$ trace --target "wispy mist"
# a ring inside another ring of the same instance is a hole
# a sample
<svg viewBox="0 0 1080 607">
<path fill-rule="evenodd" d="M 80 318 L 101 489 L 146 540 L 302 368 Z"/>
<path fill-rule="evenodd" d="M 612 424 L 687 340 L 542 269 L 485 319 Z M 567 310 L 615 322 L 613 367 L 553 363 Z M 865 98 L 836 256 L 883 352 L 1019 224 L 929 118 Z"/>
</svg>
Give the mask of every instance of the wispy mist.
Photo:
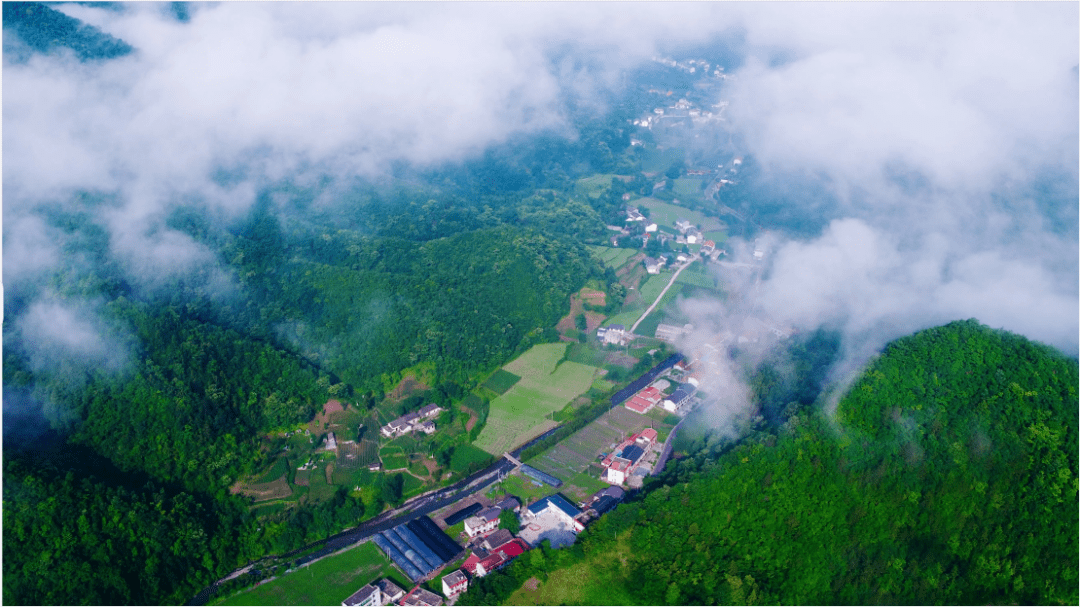
<svg viewBox="0 0 1080 607">
<path fill-rule="evenodd" d="M 730 104 L 724 126 L 761 165 L 763 178 L 779 185 L 812 182 L 836 200 L 820 234 L 807 239 L 775 225 L 761 282 L 731 268 L 721 271 L 726 285 L 746 306 L 695 301 L 685 309 L 700 329 L 687 347 L 712 341 L 735 318 L 755 313 L 806 332 L 824 323 L 843 329 L 847 366 L 854 368 L 890 339 L 950 319 L 973 317 L 1077 353 L 1080 325 L 1077 241 L 1078 37 L 1076 4 L 753 3 L 549 4 L 224 3 L 191 5 L 184 21 L 153 3 L 132 3 L 119 10 L 72 4 L 57 8 L 129 43 L 136 51 L 109 61 L 83 62 L 64 51 L 4 62 L 4 281 L 7 289 L 35 294 L 34 282 L 77 263 L 63 248 L 71 236 L 43 219 L 53 212 L 91 212 L 107 235 L 106 253 L 133 285 L 152 292 L 171 277 L 199 274 L 208 294 L 240 288 L 207 247 L 165 224 L 170 208 L 192 199 L 213 221 L 233 221 L 246 213 L 265 184 L 284 179 L 378 177 L 396 162 L 426 165 L 469 159 L 513 136 L 549 131 L 575 137 L 566 118 L 568 104 L 605 110 L 603 93 L 622 87 L 621 75 L 666 49 L 699 49 L 724 38 L 737 38 L 742 52 L 721 94 Z M 104 353 L 121 345 L 95 317 L 93 305 L 74 310 L 43 291 L 15 323 L 42 365 L 53 350 L 66 349 L 75 358 L 115 365 Z M 74 194 L 83 190 L 109 196 L 113 203 L 89 210 Z M 745 387 L 731 387 L 731 408 L 750 407 Z M 742 369 L 730 365 L 717 385 L 736 386 Z M 798 187 L 787 187 L 783 203 L 799 207 Z M 728 244 L 732 259 L 740 260 L 737 243 Z"/>
</svg>

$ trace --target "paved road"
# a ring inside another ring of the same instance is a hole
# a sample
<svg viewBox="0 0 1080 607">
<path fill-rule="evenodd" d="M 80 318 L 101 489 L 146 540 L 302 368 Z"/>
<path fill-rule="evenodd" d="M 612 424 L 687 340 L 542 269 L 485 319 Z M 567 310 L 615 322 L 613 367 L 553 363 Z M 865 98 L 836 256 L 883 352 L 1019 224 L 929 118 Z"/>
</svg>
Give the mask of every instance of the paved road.
<svg viewBox="0 0 1080 607">
<path fill-rule="evenodd" d="M 635 323 L 630 329 L 630 333 L 633 333 L 641 322 L 650 314 L 659 303 L 665 294 L 674 283 L 678 276 L 685 268 L 698 259 L 698 255 L 694 254 L 688 261 L 675 272 L 669 282 L 664 288 L 653 303 Z"/>
<path fill-rule="evenodd" d="M 319 549 L 296 560 L 293 567 L 307 564 L 350 546 L 364 542 L 376 534 L 425 515 L 462 500 L 484 489 L 515 468 L 515 464 L 501 456 L 494 464 L 454 484 L 411 499 L 397 509 L 383 513 L 359 526 L 280 556 L 281 560 L 317 548 Z M 219 584 L 255 568 L 266 559 L 260 560 L 238 569 L 203 590 L 189 601 L 187 605 L 204 605 L 213 597 Z M 553 428 L 522 445 L 509 453 L 516 458 L 526 448 L 553 434 L 558 428 Z"/>
</svg>

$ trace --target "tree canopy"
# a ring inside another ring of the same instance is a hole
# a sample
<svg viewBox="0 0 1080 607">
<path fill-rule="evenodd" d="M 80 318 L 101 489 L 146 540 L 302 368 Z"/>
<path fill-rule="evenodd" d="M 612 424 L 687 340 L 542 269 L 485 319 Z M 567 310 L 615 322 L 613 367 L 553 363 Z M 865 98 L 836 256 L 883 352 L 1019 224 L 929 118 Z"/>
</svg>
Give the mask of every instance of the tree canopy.
<svg viewBox="0 0 1080 607">
<path fill-rule="evenodd" d="M 1078 601 L 1077 362 L 1023 338 L 964 320 L 895 341 L 856 381 L 831 417 L 821 411 L 793 415 L 774 433 L 758 433 L 687 476 L 675 468 L 640 501 L 622 505 L 583 533 L 576 548 L 561 559 L 561 568 L 593 564 L 597 571 L 569 601 L 587 604 L 605 588 L 616 586 L 635 604 L 1009 603 L 1074 604 Z M 487 581 L 463 597 L 466 603 L 502 602 L 530 575 L 552 580 L 560 566 L 523 560 L 499 575 L 512 581 Z M 629 545 L 621 560 L 608 556 Z"/>
</svg>

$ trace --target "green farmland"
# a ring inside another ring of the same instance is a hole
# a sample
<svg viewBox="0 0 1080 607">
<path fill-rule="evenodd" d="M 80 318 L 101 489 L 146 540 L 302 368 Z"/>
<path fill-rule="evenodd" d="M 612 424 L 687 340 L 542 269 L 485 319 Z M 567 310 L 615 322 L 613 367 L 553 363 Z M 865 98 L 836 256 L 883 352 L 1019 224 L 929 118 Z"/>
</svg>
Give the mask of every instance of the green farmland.
<svg viewBox="0 0 1080 607">
<path fill-rule="evenodd" d="M 688 209 L 684 207 L 667 203 L 654 198 L 643 198 L 638 201 L 639 206 L 650 209 L 650 220 L 662 226 L 674 226 L 676 221 L 680 219 L 685 219 L 696 225 L 700 226 L 703 232 L 720 231 L 725 227 L 718 219 L 706 216 L 700 212 Z"/>
<path fill-rule="evenodd" d="M 389 577 L 402 588 L 410 588 L 405 579 L 388 561 L 373 542 L 366 542 L 358 546 L 322 559 L 263 584 L 241 592 L 214 604 L 225 605 L 338 605 L 364 585 L 382 577 Z"/>
<path fill-rule="evenodd" d="M 628 177 L 611 174 L 596 174 L 589 177 L 578 179 L 577 184 L 578 190 L 584 193 L 591 198 L 598 198 L 611 187 L 612 178 L 630 179 Z"/>
<path fill-rule="evenodd" d="M 588 390 L 596 374 L 596 367 L 568 361 L 559 362 L 565 354 L 568 344 L 538 344 L 517 359 L 504 366 L 505 370 L 522 378 L 505 393 L 491 402 L 487 422 L 474 444 L 489 453 L 499 455 L 556 425 L 549 415 L 562 409 L 575 398 Z"/>
<path fill-rule="evenodd" d="M 501 395 L 507 391 L 521 379 L 519 376 L 509 372 L 504 369 L 499 369 L 486 380 L 483 385 L 497 394 Z"/>
<path fill-rule="evenodd" d="M 719 289 L 719 280 L 717 276 L 706 267 L 703 263 L 695 262 L 682 271 L 675 282 L 706 289 Z"/>
<path fill-rule="evenodd" d="M 603 262 L 607 266 L 613 269 L 617 269 L 623 266 L 632 257 L 640 251 L 629 248 L 616 248 L 594 245 L 588 246 L 589 251 Z"/>
<path fill-rule="evenodd" d="M 589 465 L 597 461 L 600 454 L 608 452 L 616 444 L 627 436 L 648 427 L 654 427 L 662 437 L 670 433 L 671 425 L 637 413 L 620 406 L 605 413 L 598 419 L 548 450 L 534 457 L 526 463 L 563 480 L 568 485 L 563 491 L 568 495 L 572 494 L 578 499 L 583 499 L 587 495 L 607 485 L 589 474 Z"/>
</svg>

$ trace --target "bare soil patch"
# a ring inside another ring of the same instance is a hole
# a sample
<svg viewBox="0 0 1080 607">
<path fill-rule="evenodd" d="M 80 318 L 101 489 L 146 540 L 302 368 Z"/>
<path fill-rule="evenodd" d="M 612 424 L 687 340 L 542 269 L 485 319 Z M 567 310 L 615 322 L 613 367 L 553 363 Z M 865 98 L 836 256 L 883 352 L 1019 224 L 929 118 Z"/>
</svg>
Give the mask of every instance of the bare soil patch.
<svg viewBox="0 0 1080 607">
<path fill-rule="evenodd" d="M 397 386 L 386 395 L 386 400 L 397 401 L 406 398 L 416 392 L 427 391 L 430 387 L 418 381 L 413 376 L 406 376 L 399 382 Z"/>
<path fill-rule="evenodd" d="M 629 286 L 636 283 L 628 283 L 625 279 L 628 275 L 632 276 L 639 271 L 644 273 L 645 269 L 641 262 L 645 258 L 645 253 L 638 253 L 631 257 L 628 263 L 618 270 L 616 271 L 616 275 L 625 286 Z"/>
<path fill-rule="evenodd" d="M 329 423 L 331 417 L 334 413 L 338 413 L 344 411 L 344 407 L 341 402 L 335 399 L 332 399 L 327 401 L 322 408 L 321 412 L 315 417 L 315 422 L 320 429 L 325 424 Z"/>
<path fill-rule="evenodd" d="M 585 315 L 587 324 L 586 333 L 592 333 L 600 326 L 606 317 L 603 313 L 597 312 L 585 311 L 583 303 L 601 306 L 606 305 L 606 293 L 583 288 L 581 292 L 571 295 L 571 307 L 569 313 L 559 321 L 555 328 L 562 334 L 576 329 L 576 317 L 581 314 Z"/>
<path fill-rule="evenodd" d="M 523 587 L 530 591 L 536 591 L 540 584 L 540 580 L 536 577 L 530 577 L 523 585 Z"/>
<path fill-rule="evenodd" d="M 582 289 L 579 295 L 582 301 L 595 305 L 602 306 L 606 305 L 606 293 L 602 291 L 590 289 L 586 287 Z"/>
<path fill-rule="evenodd" d="M 292 490 L 287 480 L 287 472 L 273 482 L 235 486 L 236 492 L 252 498 L 257 502 L 278 499 L 283 499 L 292 495 Z"/>
<path fill-rule="evenodd" d="M 471 432 L 472 430 L 478 422 L 478 413 L 466 407 L 461 407 L 460 410 L 469 414 L 469 419 L 466 423 L 465 428 L 467 432 Z"/>
</svg>

